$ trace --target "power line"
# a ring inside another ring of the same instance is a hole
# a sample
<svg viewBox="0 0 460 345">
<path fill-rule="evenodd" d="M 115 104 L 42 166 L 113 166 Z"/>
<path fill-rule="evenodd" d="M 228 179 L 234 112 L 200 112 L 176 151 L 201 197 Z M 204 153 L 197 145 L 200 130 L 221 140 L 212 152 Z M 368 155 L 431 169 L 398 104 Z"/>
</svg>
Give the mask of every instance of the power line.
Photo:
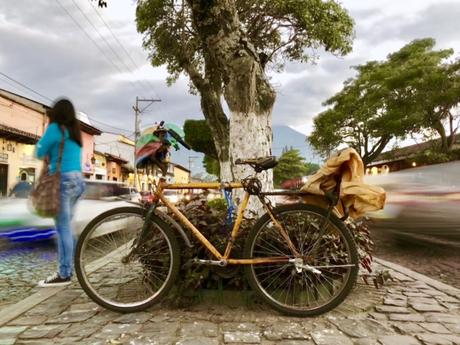
<svg viewBox="0 0 460 345">
<path fill-rule="evenodd" d="M 97 120 L 92 117 L 87 117 L 92 121 L 100 124 L 110 128 L 125 132 L 129 132 L 131 136 L 132 131 L 125 129 L 124 129 L 110 125 L 101 121 Z"/>
<path fill-rule="evenodd" d="M 51 103 L 53 100 L 46 96 L 36 91 L 22 83 L 9 76 L 2 72 L 0 72 L 1 75 L 10 80 L 21 86 L 26 89 L 42 98 L 49 100 Z"/>
<path fill-rule="evenodd" d="M 59 5 L 72 20 L 77 26 L 85 35 L 97 48 L 103 55 L 112 65 L 118 72 L 123 74 L 124 72 L 120 69 L 118 65 L 116 65 L 113 61 L 105 52 L 100 46 L 86 31 L 74 17 L 62 4 L 59 0 L 55 0 Z M 131 81 L 129 81 L 130 85 L 134 88 L 136 88 L 135 84 Z"/>
<path fill-rule="evenodd" d="M 131 69 L 127 66 L 123 59 L 107 40 L 100 32 L 98 29 L 90 19 L 76 2 L 77 1 L 73 0 L 72 1 L 75 6 L 83 16 L 93 29 L 104 42 L 114 55 L 129 73 L 132 73 Z M 145 91 L 142 89 L 146 86 L 140 86 L 141 84 L 138 80 L 140 91 Z"/>
<path fill-rule="evenodd" d="M 53 102 L 53 100 L 28 86 L 23 83 L 22 83 L 11 77 L 0 71 L 0 75 L 1 75 L 17 84 L 35 94 L 40 96 L 41 97 L 50 101 L 51 102 Z M 87 115 L 90 120 L 100 124 L 111 128 L 114 129 L 125 132 L 129 132 L 131 137 L 132 133 L 132 131 L 116 127 L 103 122 L 95 119 L 94 118 Z M 19 89 L 15 87 L 18 91 Z M 119 133 L 114 133 L 117 134 L 121 134 Z"/>
<path fill-rule="evenodd" d="M 108 23 L 105 20 L 97 10 L 95 6 L 92 4 L 92 0 L 88 0 L 93 10 L 101 20 L 112 36 L 130 60 L 133 65 L 136 69 L 141 69 L 138 65 L 134 60 L 131 55 L 125 47 L 120 41 L 115 34 Z M 150 81 L 146 80 L 145 81 L 152 89 L 156 97 L 158 97 L 158 95 L 153 85 Z"/>
</svg>

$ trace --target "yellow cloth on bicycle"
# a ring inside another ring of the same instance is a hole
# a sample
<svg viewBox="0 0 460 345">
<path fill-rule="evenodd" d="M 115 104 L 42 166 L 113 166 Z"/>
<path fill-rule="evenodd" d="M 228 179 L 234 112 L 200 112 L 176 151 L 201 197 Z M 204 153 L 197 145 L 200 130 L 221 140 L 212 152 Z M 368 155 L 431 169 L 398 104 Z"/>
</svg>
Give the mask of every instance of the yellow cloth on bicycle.
<svg viewBox="0 0 460 345">
<path fill-rule="evenodd" d="M 381 187 L 370 185 L 363 183 L 364 171 L 364 166 L 360 156 L 352 147 L 339 152 L 328 159 L 323 167 L 320 168 L 316 174 L 312 175 L 301 189 L 302 191 L 317 195 L 325 195 L 324 191 L 333 191 L 336 185 L 336 177 L 341 175 L 340 195 L 340 199 L 343 205 L 349 209 L 349 215 L 353 218 L 358 218 L 368 212 L 383 209 L 386 197 L 385 191 Z"/>
</svg>

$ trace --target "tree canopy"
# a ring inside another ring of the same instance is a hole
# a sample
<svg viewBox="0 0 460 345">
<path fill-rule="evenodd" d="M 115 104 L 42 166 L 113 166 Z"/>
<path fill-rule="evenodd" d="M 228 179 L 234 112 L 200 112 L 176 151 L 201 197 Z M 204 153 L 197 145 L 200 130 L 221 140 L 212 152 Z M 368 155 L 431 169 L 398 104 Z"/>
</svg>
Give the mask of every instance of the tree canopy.
<svg viewBox="0 0 460 345">
<path fill-rule="evenodd" d="M 217 153 L 210 129 L 205 120 L 185 120 L 184 125 L 185 141 L 190 144 L 193 150 L 205 154 L 203 161 L 203 164 L 207 173 L 214 175 L 219 177 L 220 171 Z"/>
<path fill-rule="evenodd" d="M 353 35 L 353 21 L 343 7 L 336 0 L 251 0 L 212 1 L 204 0 L 139 0 L 136 14 L 137 28 L 144 36 L 143 46 L 149 51 L 153 67 L 165 65 L 169 73 L 168 82 L 173 83 L 182 73 L 189 77 L 191 91 L 200 95 L 203 114 L 211 130 L 222 172 L 222 164 L 229 162 L 232 170 L 233 151 L 238 155 L 246 150 L 240 136 L 258 135 L 252 143 L 253 154 L 269 154 L 271 133 L 270 118 L 276 94 L 265 74 L 266 67 L 280 69 L 289 60 L 308 61 L 312 55 L 312 50 L 321 48 L 338 55 L 346 54 L 351 50 Z M 232 115 L 226 114 L 222 102 L 224 98 Z M 254 126 L 244 125 L 246 117 Z M 235 178 L 238 176 L 226 176 L 223 178 Z M 230 126 L 238 127 L 231 131 Z"/>
<path fill-rule="evenodd" d="M 424 129 L 431 128 L 441 133 L 443 128 L 442 121 L 450 117 L 453 107 L 460 102 L 458 67 L 458 62 L 449 63 L 445 60 L 453 54 L 451 49 L 433 50 L 435 42 L 432 38 L 413 41 L 396 52 L 388 56 L 387 60 L 380 62 L 374 61 L 355 67 L 358 73 L 356 77 L 346 81 L 342 90 L 323 104 L 330 107 L 314 119 L 314 130 L 308 139 L 315 149 L 324 155 L 329 155 L 332 150 L 344 145 L 355 148 L 361 155 L 365 164 L 373 161 L 385 148 L 392 139 L 400 139 Z"/>
<path fill-rule="evenodd" d="M 285 149 L 280 157 L 278 161 L 278 165 L 274 169 L 274 180 L 275 186 L 278 186 L 285 181 L 292 179 L 297 178 L 308 175 L 319 168 L 318 164 L 306 163 L 304 158 L 300 155 L 300 151 L 296 149 Z"/>
<path fill-rule="evenodd" d="M 323 47 L 328 51 L 339 54 L 345 54 L 351 51 L 353 34 L 353 21 L 343 7 L 337 1 L 301 0 L 294 1 L 288 0 L 237 0 L 228 2 L 234 5 L 240 24 L 239 28 L 243 33 L 246 46 L 265 65 L 269 62 L 281 65 L 288 60 L 308 61 L 312 54 L 307 48 L 318 48 Z M 213 76 L 213 80 L 217 82 L 214 86 L 225 86 L 227 73 L 225 66 L 218 66 L 217 61 L 210 61 L 207 43 L 210 45 L 218 42 L 203 42 L 204 35 L 221 30 L 220 26 L 214 27 L 201 22 L 209 16 L 209 11 L 226 11 L 225 7 L 214 6 L 212 1 L 198 0 L 179 1 L 175 0 L 139 0 L 136 14 L 138 30 L 144 34 L 144 47 L 150 51 L 152 64 L 156 66 L 166 65 L 171 75 L 169 81 L 175 81 L 181 72 L 185 72 L 191 79 L 194 87 L 201 88 L 200 78 Z M 210 32 L 203 32 L 199 29 L 203 27 Z M 219 15 L 230 14 L 224 12 Z M 232 53 L 238 55 L 237 51 Z"/>
</svg>

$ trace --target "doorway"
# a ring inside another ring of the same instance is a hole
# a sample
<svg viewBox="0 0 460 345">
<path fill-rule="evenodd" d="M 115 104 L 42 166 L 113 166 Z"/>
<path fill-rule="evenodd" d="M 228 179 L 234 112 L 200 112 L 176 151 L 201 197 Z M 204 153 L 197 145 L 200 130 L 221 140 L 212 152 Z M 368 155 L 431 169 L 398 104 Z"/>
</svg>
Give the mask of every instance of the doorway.
<svg viewBox="0 0 460 345">
<path fill-rule="evenodd" d="M 8 176 L 8 165 L 4 164 L 0 164 L 0 196 L 7 196 Z"/>
</svg>

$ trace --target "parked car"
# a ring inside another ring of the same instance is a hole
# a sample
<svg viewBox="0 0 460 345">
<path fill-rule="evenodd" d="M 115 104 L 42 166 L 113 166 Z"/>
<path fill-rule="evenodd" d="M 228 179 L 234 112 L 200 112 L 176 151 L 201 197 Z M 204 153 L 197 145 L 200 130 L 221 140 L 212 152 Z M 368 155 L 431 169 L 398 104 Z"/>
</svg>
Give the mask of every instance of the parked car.
<svg viewBox="0 0 460 345">
<path fill-rule="evenodd" d="M 378 185 L 384 188 L 387 193 L 387 200 L 384 210 L 370 214 L 376 221 L 373 227 L 389 232 L 398 237 L 436 240 L 451 242 L 460 242 L 460 219 L 458 215 L 460 208 L 460 181 L 459 177 L 460 161 L 452 162 L 415 168 L 394 172 L 385 175 L 365 176 L 366 183 Z"/>
<path fill-rule="evenodd" d="M 25 193 L 19 194 L 14 193 L 11 197 L 0 199 L 0 238 L 5 238 L 15 241 L 21 241 L 48 238 L 54 236 L 55 232 L 53 219 L 47 218 L 41 218 L 34 214 L 30 207 L 28 200 L 28 194 Z M 76 235 L 80 234 L 89 222 L 100 214 L 112 208 L 123 206 L 132 206 L 128 201 L 140 201 L 140 195 L 134 190 L 122 184 L 113 182 L 103 181 L 86 180 L 86 189 L 81 201 L 78 202 L 75 212 L 74 219 L 74 223 Z"/>
</svg>

